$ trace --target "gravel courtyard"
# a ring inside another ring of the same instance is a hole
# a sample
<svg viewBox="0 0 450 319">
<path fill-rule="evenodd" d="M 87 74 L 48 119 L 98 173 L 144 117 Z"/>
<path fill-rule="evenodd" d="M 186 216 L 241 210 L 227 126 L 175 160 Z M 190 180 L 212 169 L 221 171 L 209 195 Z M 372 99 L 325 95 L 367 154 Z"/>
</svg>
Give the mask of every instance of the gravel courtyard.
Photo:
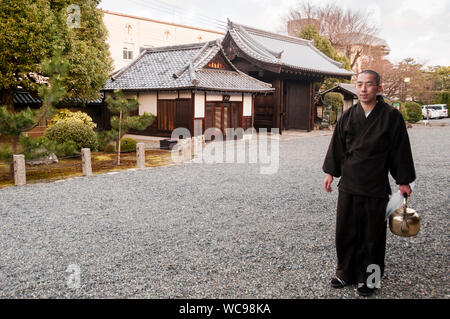
<svg viewBox="0 0 450 319">
<path fill-rule="evenodd" d="M 259 164 L 184 164 L 55 182 L 30 185 L 21 188 L 11 187 L 0 190 L 0 298 L 357 298 L 354 285 L 337 291 L 328 285 L 335 268 L 334 232 L 337 195 L 335 180 L 331 195 L 323 191 L 321 166 L 331 135 L 313 133 L 285 134 L 280 139 L 280 159 L 278 173 L 270 175 L 261 174 Z M 408 130 L 413 148 L 417 177 L 415 189 L 409 203 L 422 217 L 422 227 L 418 237 L 401 239 L 388 231 L 385 278 L 373 298 L 449 298 L 449 241 L 450 119 L 439 121 L 448 125 L 428 127 L 417 125 Z M 70 267 L 80 267 L 80 288 L 73 288 L 71 280 Z"/>
</svg>

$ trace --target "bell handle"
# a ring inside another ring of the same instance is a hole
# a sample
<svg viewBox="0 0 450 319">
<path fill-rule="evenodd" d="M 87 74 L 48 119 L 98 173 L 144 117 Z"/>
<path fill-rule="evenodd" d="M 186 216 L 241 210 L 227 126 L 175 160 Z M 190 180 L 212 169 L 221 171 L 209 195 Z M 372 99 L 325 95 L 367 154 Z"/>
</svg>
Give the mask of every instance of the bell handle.
<svg viewBox="0 0 450 319">
<path fill-rule="evenodd" d="M 407 201 L 408 195 L 405 191 L 403 194 L 404 199 L 403 204 L 403 211 L 405 217 L 407 213 Z"/>
</svg>

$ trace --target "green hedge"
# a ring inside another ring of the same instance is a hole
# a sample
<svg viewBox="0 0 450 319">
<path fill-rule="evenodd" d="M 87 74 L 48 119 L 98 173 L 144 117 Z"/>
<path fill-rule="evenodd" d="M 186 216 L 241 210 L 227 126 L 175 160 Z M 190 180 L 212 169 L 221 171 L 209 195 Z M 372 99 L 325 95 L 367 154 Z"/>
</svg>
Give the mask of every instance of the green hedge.
<svg viewBox="0 0 450 319">
<path fill-rule="evenodd" d="M 121 141 L 121 152 L 131 152 L 136 151 L 136 147 L 137 141 L 131 138 L 122 138 Z"/>
<path fill-rule="evenodd" d="M 93 129 L 96 128 L 97 125 L 93 122 L 91 117 L 87 114 L 81 111 L 73 112 L 68 109 L 60 109 L 52 118 L 49 123 L 49 127 L 59 122 L 63 121 L 76 122 L 83 123 L 87 125 Z"/>
<path fill-rule="evenodd" d="M 75 142 L 70 140 L 60 143 L 51 140 L 44 136 L 37 138 L 32 138 L 25 136 L 23 136 L 20 141 L 22 152 L 25 156 L 25 160 L 30 160 L 48 156 L 53 153 L 58 157 L 72 156 L 77 154 Z"/>
<path fill-rule="evenodd" d="M 45 136 L 50 140 L 55 141 L 61 144 L 70 140 L 71 141 L 75 142 L 76 148 L 78 151 L 84 148 L 89 148 L 93 151 L 97 151 L 98 147 L 98 143 L 97 136 L 93 129 L 88 125 L 83 123 L 77 122 L 72 122 L 63 120 L 51 126 L 46 129 Z"/>
<path fill-rule="evenodd" d="M 421 107 L 418 103 L 414 102 L 405 102 L 401 107 L 401 111 L 406 121 L 414 123 L 420 121 L 422 118 L 422 109 Z"/>
<path fill-rule="evenodd" d="M 327 106 L 331 105 L 333 110 L 335 114 L 339 114 L 343 110 L 344 100 L 344 96 L 340 93 L 331 92 L 324 95 L 324 106 Z"/>
<path fill-rule="evenodd" d="M 72 156 L 78 154 L 76 150 L 76 143 L 70 140 L 60 143 L 50 140 L 46 137 L 33 138 L 26 136 L 22 136 L 20 140 L 19 147 L 19 152 L 24 155 L 26 160 L 31 160 L 45 157 L 50 155 L 53 153 L 59 158 L 68 156 Z M 10 145 L 4 144 L 0 144 L 0 160 L 9 163 L 12 161 L 12 151 Z"/>
</svg>

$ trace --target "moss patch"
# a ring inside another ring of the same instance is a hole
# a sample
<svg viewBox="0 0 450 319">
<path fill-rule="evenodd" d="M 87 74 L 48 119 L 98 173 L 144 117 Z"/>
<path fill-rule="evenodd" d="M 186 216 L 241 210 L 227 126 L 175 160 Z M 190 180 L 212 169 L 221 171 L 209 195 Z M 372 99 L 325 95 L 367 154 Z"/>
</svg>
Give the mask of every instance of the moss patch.
<svg viewBox="0 0 450 319">
<path fill-rule="evenodd" d="M 58 162 L 50 165 L 26 166 L 27 178 L 27 184 L 31 184 L 39 182 L 49 182 L 73 177 L 82 176 L 81 158 L 72 158 L 70 159 L 63 159 Z M 92 152 L 92 170 L 94 175 L 104 173 L 129 169 L 136 167 L 136 152 L 121 154 L 121 166 L 114 165 L 116 153 Z M 171 159 L 171 152 L 163 150 L 148 150 L 146 153 L 146 166 L 150 167 L 165 166 L 173 163 Z M 0 188 L 14 185 L 14 180 L 9 178 L 9 164 L 0 162 Z"/>
</svg>

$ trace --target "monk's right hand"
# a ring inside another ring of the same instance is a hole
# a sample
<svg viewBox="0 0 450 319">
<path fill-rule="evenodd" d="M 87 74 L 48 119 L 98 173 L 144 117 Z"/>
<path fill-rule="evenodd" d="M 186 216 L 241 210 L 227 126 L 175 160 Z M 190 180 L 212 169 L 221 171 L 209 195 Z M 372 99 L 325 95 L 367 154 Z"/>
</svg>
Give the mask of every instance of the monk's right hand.
<svg viewBox="0 0 450 319">
<path fill-rule="evenodd" d="M 332 192 L 331 183 L 332 185 L 333 180 L 333 176 L 329 174 L 327 174 L 326 178 L 325 176 L 324 185 L 324 189 L 328 192 Z"/>
</svg>

